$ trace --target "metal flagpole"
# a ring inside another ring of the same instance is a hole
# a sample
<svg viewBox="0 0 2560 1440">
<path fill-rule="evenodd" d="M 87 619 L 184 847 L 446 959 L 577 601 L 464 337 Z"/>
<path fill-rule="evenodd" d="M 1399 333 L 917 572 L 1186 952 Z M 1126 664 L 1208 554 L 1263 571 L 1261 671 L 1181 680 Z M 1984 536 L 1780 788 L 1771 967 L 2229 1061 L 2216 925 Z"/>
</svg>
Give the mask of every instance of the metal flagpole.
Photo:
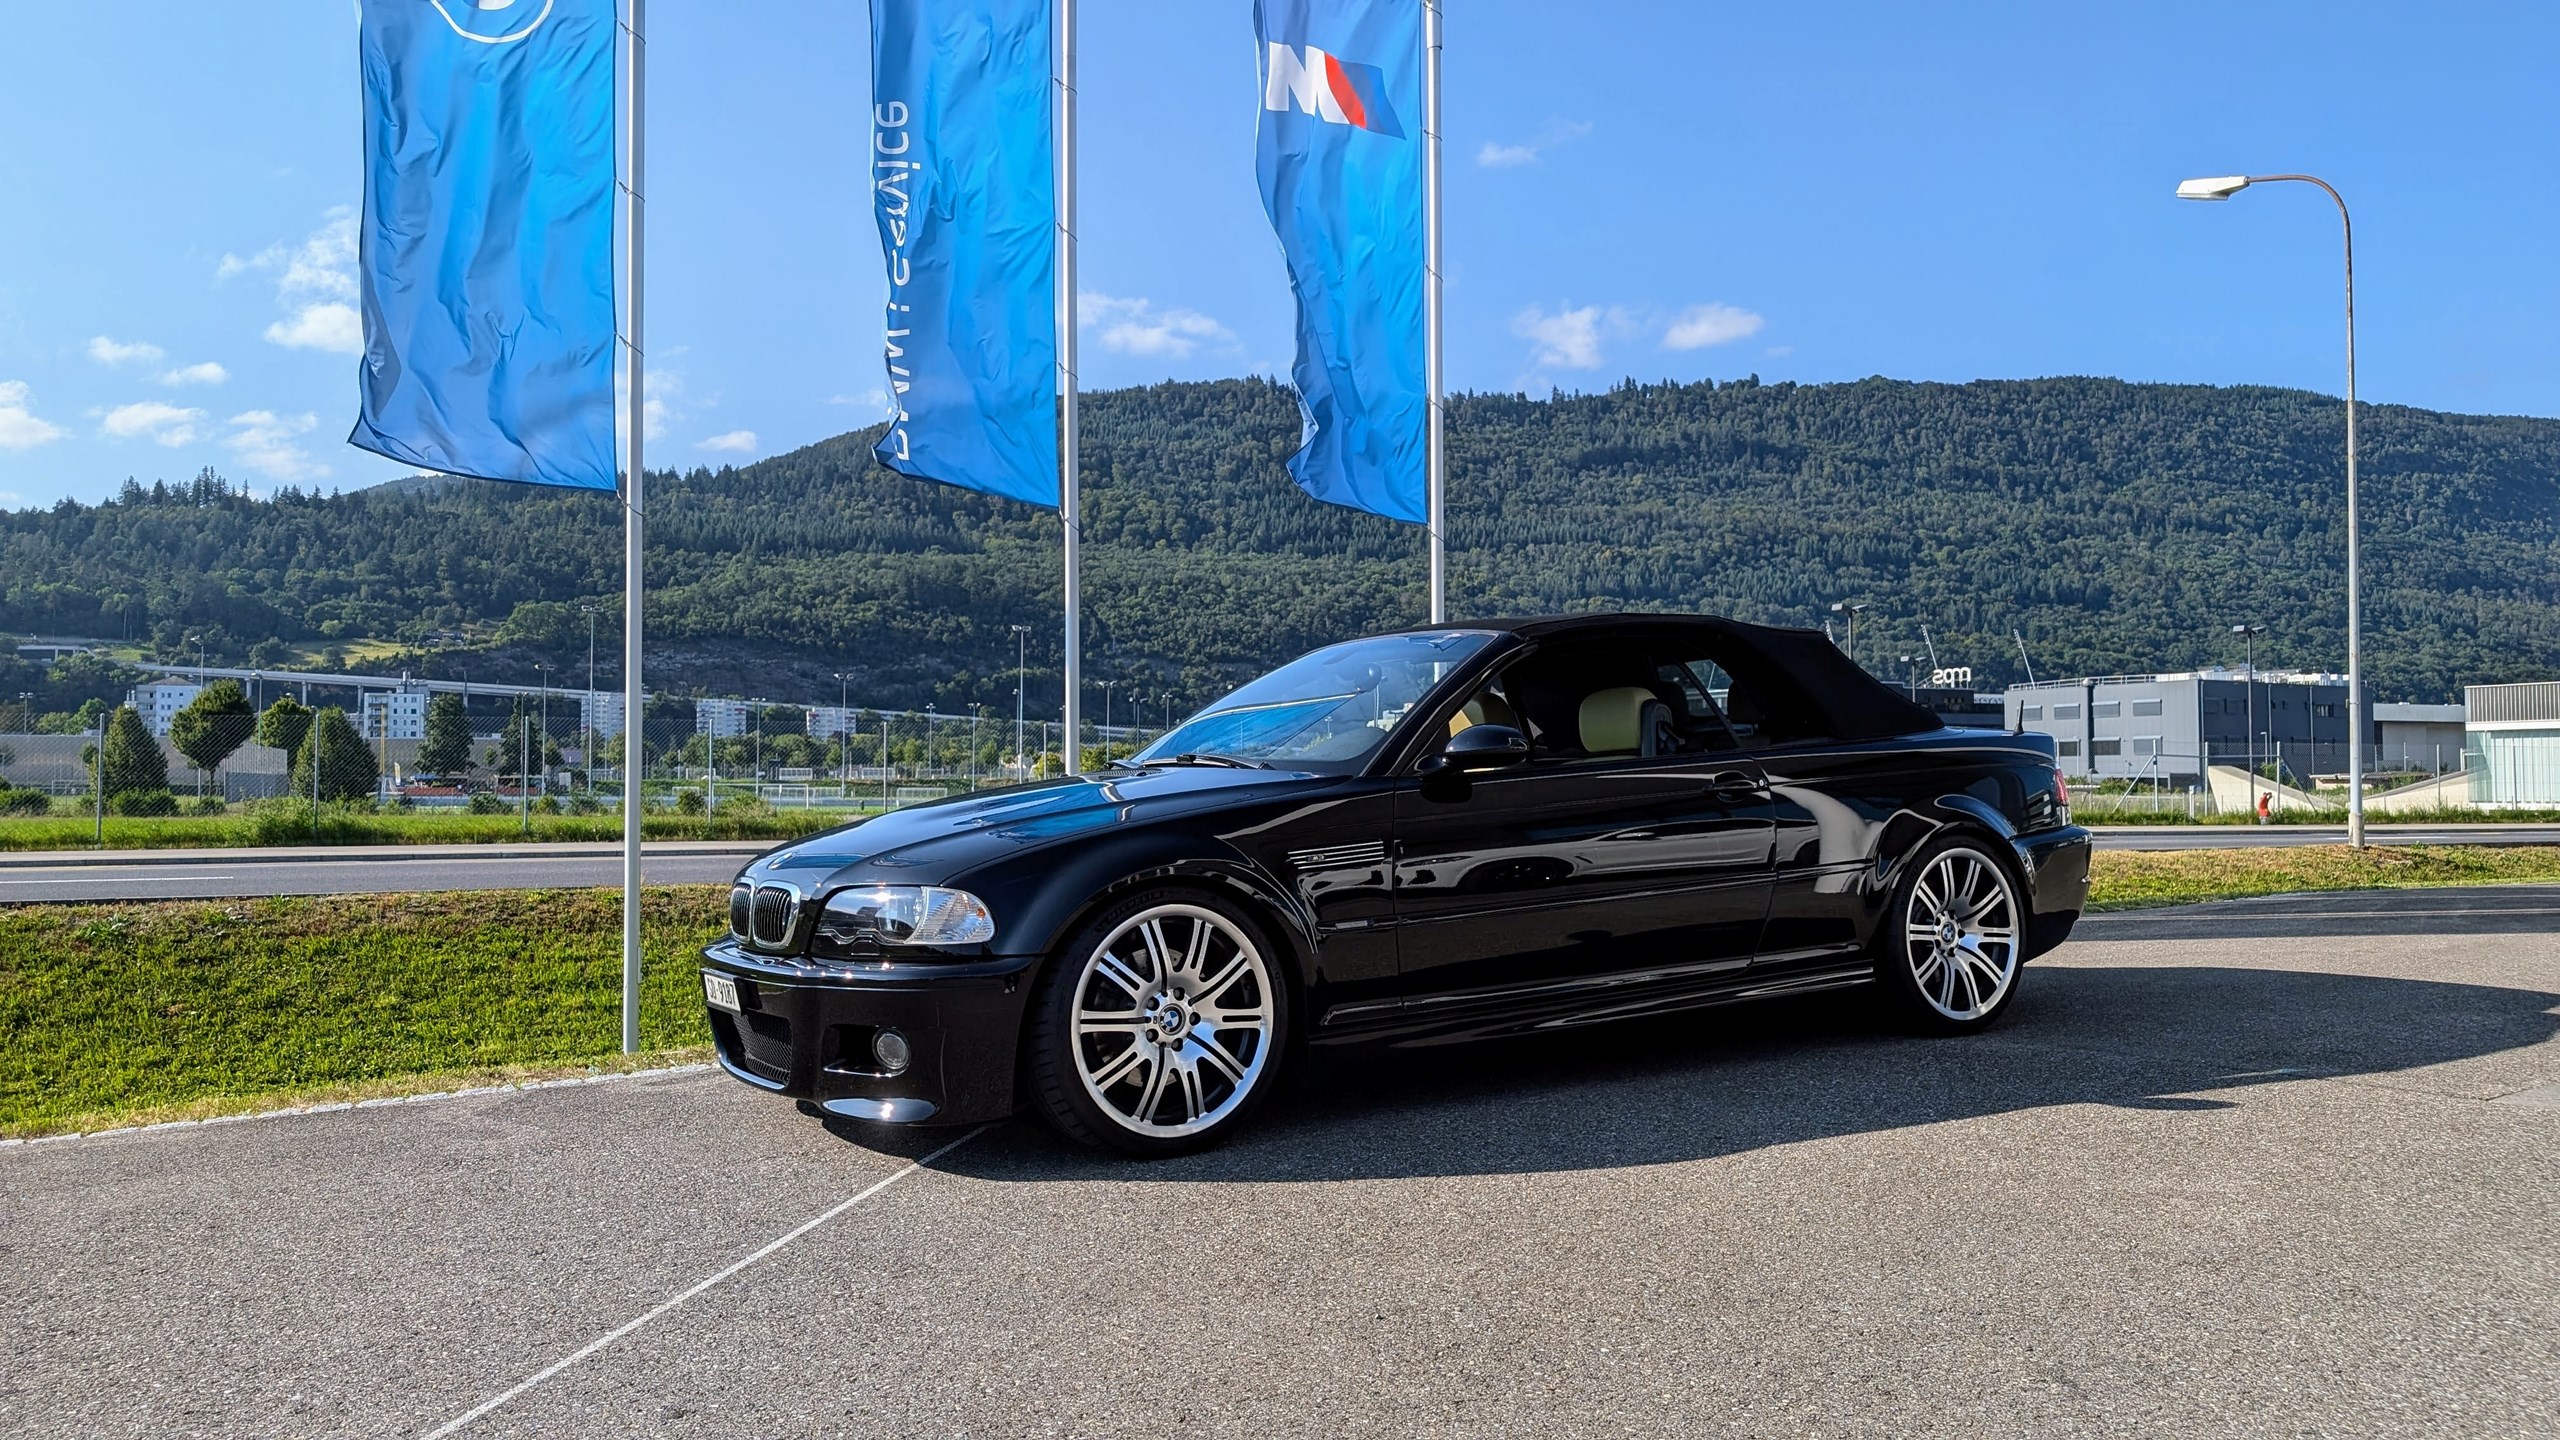
<svg viewBox="0 0 2560 1440">
<path fill-rule="evenodd" d="M 628 181 L 625 187 L 628 302 L 625 512 L 626 564 L 623 743 L 623 974 L 621 1043 L 624 1054 L 638 1051 L 641 972 L 641 865 L 644 690 L 642 686 L 643 502 L 643 293 L 645 0 L 629 0 Z"/>
<path fill-rule="evenodd" d="M 1437 624 L 1446 621 L 1445 530 L 1445 486 L 1443 380 L 1441 73 L 1442 15 L 1440 0 L 1425 0 L 1426 88 L 1426 362 L 1428 394 L 1427 525 L 1429 536 L 1430 622 Z"/>
<path fill-rule="evenodd" d="M 1064 774 L 1081 772 L 1080 553 L 1080 486 L 1076 288 L 1076 0 L 1057 0 L 1058 28 L 1056 48 L 1058 93 L 1055 175 L 1057 223 L 1056 322 L 1062 402 L 1060 443 L 1064 611 Z"/>
</svg>

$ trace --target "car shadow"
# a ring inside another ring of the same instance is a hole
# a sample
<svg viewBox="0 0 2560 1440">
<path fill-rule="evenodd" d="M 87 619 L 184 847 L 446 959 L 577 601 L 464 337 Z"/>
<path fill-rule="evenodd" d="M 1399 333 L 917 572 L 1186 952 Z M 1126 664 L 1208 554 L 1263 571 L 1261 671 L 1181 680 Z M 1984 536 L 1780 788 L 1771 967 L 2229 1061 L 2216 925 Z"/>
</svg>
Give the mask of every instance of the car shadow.
<svg viewBox="0 0 2560 1440">
<path fill-rule="evenodd" d="M 2493 986 L 2241 967 L 2036 965 L 2000 1026 L 1974 1037 L 1929 1039 L 1892 1032 L 1857 991 L 1442 1048 L 1320 1048 L 1246 1130 L 1218 1149 L 1147 1164 L 1073 1147 L 1022 1119 L 938 1162 L 938 1168 L 991 1181 L 1294 1182 L 1529 1173 L 1667 1164 L 1822 1139 L 2063 1105 L 2086 1104 L 2201 1114 L 2231 1107 L 2233 1090 L 2316 1077 L 2380 1074 L 2487 1056 L 2548 1041 L 2560 1028 L 2560 994 Z M 836 1121 L 829 1127 L 852 1144 L 907 1149 L 872 1127 Z"/>
<path fill-rule="evenodd" d="M 2075 941 L 2167 941 L 2197 939 L 2349 938 L 2382 935 L 2459 935 L 2546 934 L 2560 929 L 2560 887 L 2499 885 L 2450 890 L 2360 891 L 2294 894 L 2105 913 L 2084 917 L 2074 932 Z"/>
</svg>

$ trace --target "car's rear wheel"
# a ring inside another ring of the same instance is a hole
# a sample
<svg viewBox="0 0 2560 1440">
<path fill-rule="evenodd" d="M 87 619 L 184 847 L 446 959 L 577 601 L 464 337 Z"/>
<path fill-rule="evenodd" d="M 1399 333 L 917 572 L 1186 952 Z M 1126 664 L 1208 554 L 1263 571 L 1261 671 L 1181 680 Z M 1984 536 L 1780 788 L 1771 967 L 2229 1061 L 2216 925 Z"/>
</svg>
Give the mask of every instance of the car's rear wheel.
<svg viewBox="0 0 2560 1440">
<path fill-rule="evenodd" d="M 1183 889 L 1141 892 L 1104 910 L 1053 958 L 1036 992 L 1026 1055 L 1029 1096 L 1042 1118 L 1071 1139 L 1150 1156 L 1177 1154 L 1202 1147 L 1228 1135 L 1275 1083 L 1288 1021 L 1288 996 L 1273 948 L 1250 918 L 1220 898 Z"/>
<path fill-rule="evenodd" d="M 1897 886 L 1893 907 L 1877 946 L 1879 978 L 1899 1017 L 1918 1028 L 1942 1033 L 1965 1033 L 1991 1025 L 2016 994 L 2026 919 L 2019 886 L 2008 867 L 1979 842 L 1959 837 L 1924 849 Z"/>
</svg>

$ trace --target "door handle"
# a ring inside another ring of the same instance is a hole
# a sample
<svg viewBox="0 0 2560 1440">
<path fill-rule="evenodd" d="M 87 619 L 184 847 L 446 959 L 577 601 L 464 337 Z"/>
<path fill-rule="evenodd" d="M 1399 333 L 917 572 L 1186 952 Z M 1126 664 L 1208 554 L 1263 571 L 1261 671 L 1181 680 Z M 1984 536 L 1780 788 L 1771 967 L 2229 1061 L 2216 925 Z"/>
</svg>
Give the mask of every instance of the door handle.
<svg viewBox="0 0 2560 1440">
<path fill-rule="evenodd" d="M 1756 798 L 1761 791 L 1761 783 L 1758 777 L 1748 772 L 1736 771 L 1725 771 L 1712 775 L 1707 784 L 1707 790 L 1718 798 L 1733 800 Z"/>
</svg>

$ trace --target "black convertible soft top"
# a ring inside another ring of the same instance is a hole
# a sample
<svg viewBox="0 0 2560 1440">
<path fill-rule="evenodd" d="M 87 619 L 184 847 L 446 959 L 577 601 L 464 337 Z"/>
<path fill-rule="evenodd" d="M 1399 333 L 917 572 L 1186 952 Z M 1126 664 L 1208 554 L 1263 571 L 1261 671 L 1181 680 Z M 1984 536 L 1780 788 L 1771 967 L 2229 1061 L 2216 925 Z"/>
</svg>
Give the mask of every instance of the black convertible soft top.
<svg viewBox="0 0 2560 1440">
<path fill-rule="evenodd" d="M 1460 621 L 1417 629 L 1488 630 L 1507 632 L 1532 641 L 1569 639 L 1579 632 L 1639 633 L 1657 630 L 1701 637 L 1737 686 L 1774 696 L 1789 696 L 1826 720 L 1830 737 L 1846 740 L 1877 739 L 1928 732 L 1942 727 L 1940 718 L 1858 667 L 1822 631 L 1756 625 L 1715 616 L 1653 613 L 1600 614 Z"/>
</svg>

